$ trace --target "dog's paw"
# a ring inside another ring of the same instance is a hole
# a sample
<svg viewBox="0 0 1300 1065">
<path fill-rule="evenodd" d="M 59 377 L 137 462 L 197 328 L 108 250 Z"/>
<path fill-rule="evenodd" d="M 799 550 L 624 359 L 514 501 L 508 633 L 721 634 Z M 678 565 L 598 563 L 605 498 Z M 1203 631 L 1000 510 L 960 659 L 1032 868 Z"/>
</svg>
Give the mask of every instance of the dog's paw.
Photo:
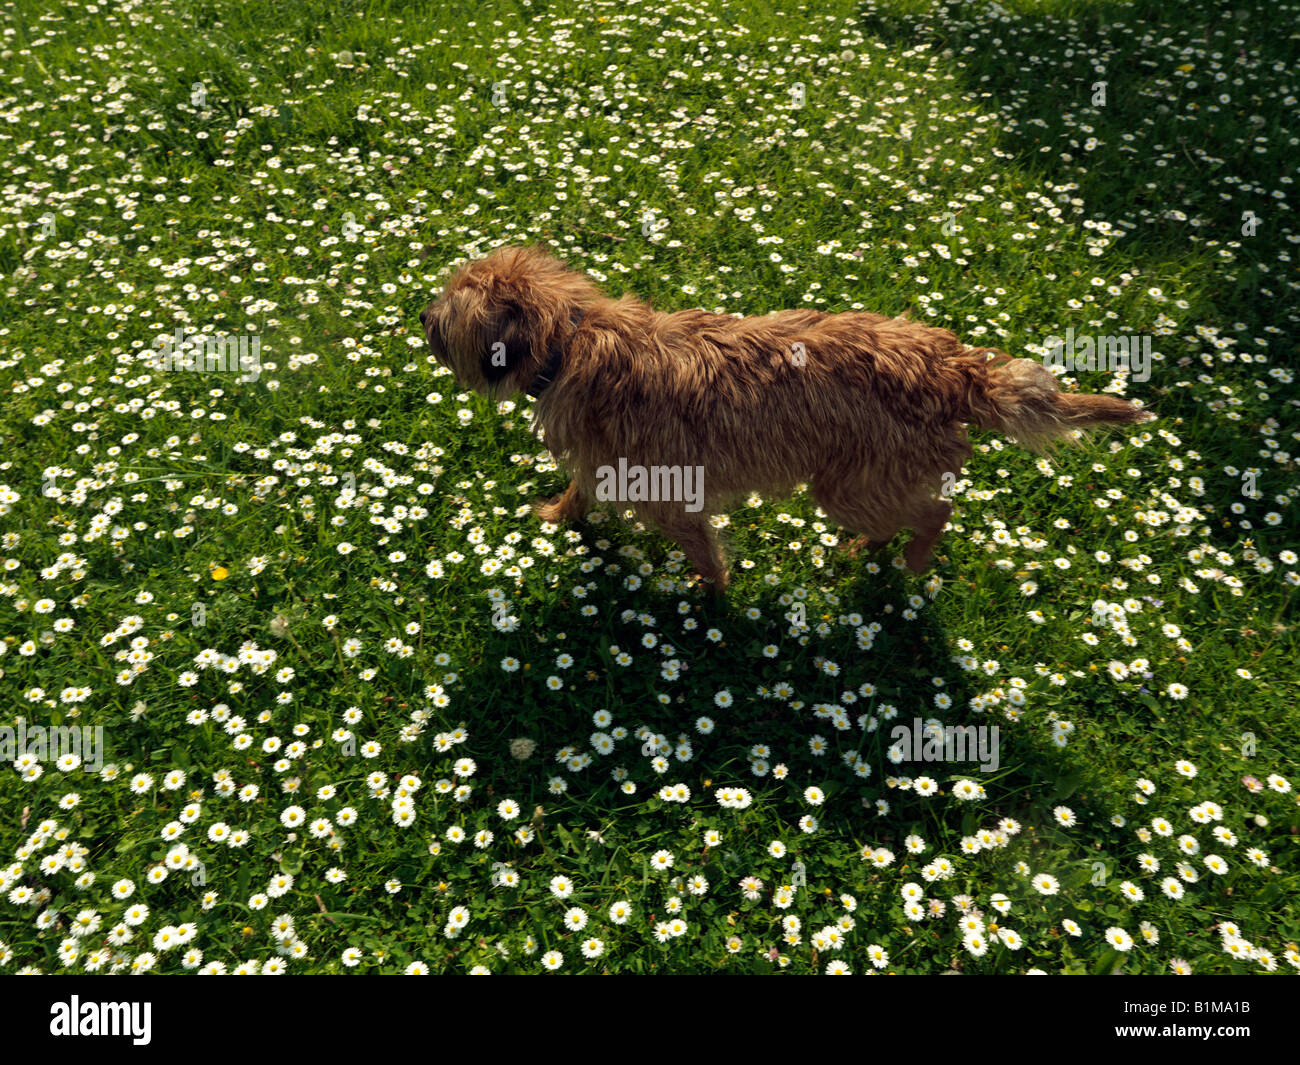
<svg viewBox="0 0 1300 1065">
<path fill-rule="evenodd" d="M 564 496 L 560 495 L 547 500 L 538 500 L 533 503 L 533 512 L 540 520 L 550 523 L 559 524 L 567 520 L 575 520 L 579 515 L 571 514 L 564 502 Z"/>
<path fill-rule="evenodd" d="M 875 541 L 864 535 L 860 535 L 840 546 L 852 560 L 863 554 L 870 554 L 879 552 L 885 549 L 893 541 Z"/>
<path fill-rule="evenodd" d="M 706 576 L 698 571 L 692 571 L 690 575 L 700 586 L 710 590 L 715 597 L 720 598 L 724 597 L 730 582 L 730 575 L 728 570 L 724 570 L 715 576 Z"/>
<path fill-rule="evenodd" d="M 904 560 L 907 567 L 910 571 L 917 574 L 925 572 L 930 566 L 935 546 L 933 542 L 922 539 L 915 539 L 908 544 L 904 554 Z"/>
</svg>

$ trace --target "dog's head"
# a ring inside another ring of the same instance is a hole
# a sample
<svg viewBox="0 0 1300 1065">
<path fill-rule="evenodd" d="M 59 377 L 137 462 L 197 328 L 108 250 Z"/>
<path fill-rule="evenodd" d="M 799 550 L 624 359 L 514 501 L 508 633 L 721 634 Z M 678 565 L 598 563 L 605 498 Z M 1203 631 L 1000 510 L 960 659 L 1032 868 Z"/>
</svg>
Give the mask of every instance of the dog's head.
<svg viewBox="0 0 1300 1065">
<path fill-rule="evenodd" d="M 587 276 L 568 269 L 542 248 L 507 247 L 496 250 L 484 259 L 458 268 L 441 295 L 419 316 L 432 353 L 466 387 L 489 395 L 504 396 L 527 390 L 573 330 L 575 317 L 601 296 Z"/>
</svg>

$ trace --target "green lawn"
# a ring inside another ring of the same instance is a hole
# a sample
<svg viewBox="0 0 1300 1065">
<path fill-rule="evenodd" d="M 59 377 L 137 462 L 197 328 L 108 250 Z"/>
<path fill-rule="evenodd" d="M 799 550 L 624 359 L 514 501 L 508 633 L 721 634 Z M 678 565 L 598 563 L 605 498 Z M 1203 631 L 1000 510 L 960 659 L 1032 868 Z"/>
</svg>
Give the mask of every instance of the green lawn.
<svg viewBox="0 0 1300 1065">
<path fill-rule="evenodd" d="M 22 0 L 0 10 L 0 388 L 0 697 L 0 971 L 656 972 L 1281 973 L 1300 968 L 1297 652 L 1297 342 L 1296 0 L 896 2 L 725 5 L 701 1 L 489 3 L 432 16 L 420 5 L 291 0 L 104 4 Z M 724 603 L 695 586 L 675 544 L 610 512 L 574 529 L 540 524 L 528 505 L 567 483 L 528 427 L 529 398 L 495 404 L 465 392 L 428 356 L 416 317 L 456 264 L 504 242 L 533 242 L 655 306 L 756 314 L 794 306 L 912 315 L 980 344 L 1038 358 L 1053 335 L 1149 337 L 1150 375 L 1075 369 L 1068 383 L 1142 400 L 1160 420 L 1041 460 L 986 432 L 956 489 L 957 512 L 930 574 L 906 574 L 896 545 L 875 562 L 850 558 L 809 496 L 752 500 L 722 517 L 734 582 Z M 921 720 L 984 728 L 997 758 L 894 762 L 894 728 Z M 166 340 L 199 336 L 252 356 L 250 373 L 168 365 Z M 49 749 L 52 725 L 102 747 Z"/>
</svg>

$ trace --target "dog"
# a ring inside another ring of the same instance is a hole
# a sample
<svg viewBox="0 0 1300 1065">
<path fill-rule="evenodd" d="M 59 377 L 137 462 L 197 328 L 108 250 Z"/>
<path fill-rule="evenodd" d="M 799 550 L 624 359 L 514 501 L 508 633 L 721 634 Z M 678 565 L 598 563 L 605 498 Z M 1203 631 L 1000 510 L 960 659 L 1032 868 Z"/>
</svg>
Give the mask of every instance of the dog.
<svg viewBox="0 0 1300 1065">
<path fill-rule="evenodd" d="M 613 499 L 678 543 L 702 579 L 721 592 L 729 582 L 728 564 L 708 517 L 751 492 L 782 496 L 806 482 L 824 514 L 853 535 L 852 551 L 885 545 L 904 527 L 914 531 L 903 558 L 913 572 L 925 570 L 953 509 L 945 497 L 971 453 L 966 425 L 1001 432 L 1039 454 L 1093 426 L 1142 424 L 1153 416 L 1141 407 L 1108 395 L 1064 394 L 1043 364 L 988 349 L 968 349 L 950 331 L 871 313 L 789 310 L 745 319 L 693 309 L 664 314 L 630 295 L 608 299 L 587 275 L 570 269 L 542 247 L 504 247 L 455 271 L 442 294 L 419 316 L 431 353 L 466 387 L 497 399 L 525 392 L 536 398 L 535 419 L 549 449 L 572 475 L 564 494 L 536 508 L 546 522 L 583 519 L 596 502 Z M 696 495 L 684 502 L 682 470 L 699 472 Z"/>
</svg>

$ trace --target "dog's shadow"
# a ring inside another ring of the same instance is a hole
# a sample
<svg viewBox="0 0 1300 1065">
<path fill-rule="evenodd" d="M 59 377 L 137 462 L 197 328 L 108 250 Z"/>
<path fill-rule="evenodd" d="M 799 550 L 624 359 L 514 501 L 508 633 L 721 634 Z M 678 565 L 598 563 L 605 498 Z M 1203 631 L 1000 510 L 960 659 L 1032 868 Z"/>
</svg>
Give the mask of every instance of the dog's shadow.
<svg viewBox="0 0 1300 1065">
<path fill-rule="evenodd" d="M 1102 781 L 1064 773 L 1045 733 L 1008 722 L 1005 703 L 984 713 L 972 709 L 972 700 L 995 682 L 954 663 L 956 640 L 930 605 L 922 581 L 895 566 L 902 538 L 868 557 L 835 556 L 828 566 L 770 584 L 761 570 L 738 570 L 725 598 L 667 571 L 671 543 L 613 521 L 572 523 L 586 550 L 604 561 L 578 581 L 516 594 L 510 611 L 526 620 L 519 631 L 485 633 L 481 656 L 462 673 L 465 685 L 483 696 L 474 727 L 475 741 L 502 750 L 520 735 L 536 740 L 550 779 L 507 762 L 499 786 L 540 805 L 556 802 L 555 778 L 598 809 L 617 810 L 627 801 L 620 788 L 630 780 L 642 796 L 669 782 L 766 787 L 750 768 L 757 749 L 770 768 L 788 760 L 801 790 L 810 782 L 850 794 L 850 801 L 828 804 L 818 813 L 824 829 L 842 838 L 861 838 L 868 823 L 873 843 L 899 850 L 921 814 L 889 777 L 930 775 L 945 789 L 963 777 L 1020 796 L 1004 813 L 1049 824 L 1051 803 L 1086 783 L 1100 795 Z M 919 719 L 991 731 L 998 746 L 996 764 L 982 770 L 976 759 L 894 763 L 887 755 L 899 725 L 912 729 Z M 667 738 L 666 771 L 655 772 L 643 744 L 647 732 Z M 593 745 L 620 725 L 630 733 L 604 756 Z M 871 766 L 865 778 L 843 764 L 849 755 Z M 690 759 L 674 754 L 683 737 L 693 748 Z M 792 631 L 792 617 L 802 614 L 804 641 Z M 586 755 L 592 764 L 574 770 L 567 759 Z M 714 722 L 707 735 L 696 728 L 700 717 Z M 861 626 L 879 627 L 864 645 Z M 809 754 L 824 768 L 813 780 Z M 788 598 L 805 586 L 808 599 Z M 884 816 L 900 803 L 908 812 Z M 825 711 L 839 707 L 839 723 Z M 822 590 L 833 585 L 836 603 Z"/>
</svg>

